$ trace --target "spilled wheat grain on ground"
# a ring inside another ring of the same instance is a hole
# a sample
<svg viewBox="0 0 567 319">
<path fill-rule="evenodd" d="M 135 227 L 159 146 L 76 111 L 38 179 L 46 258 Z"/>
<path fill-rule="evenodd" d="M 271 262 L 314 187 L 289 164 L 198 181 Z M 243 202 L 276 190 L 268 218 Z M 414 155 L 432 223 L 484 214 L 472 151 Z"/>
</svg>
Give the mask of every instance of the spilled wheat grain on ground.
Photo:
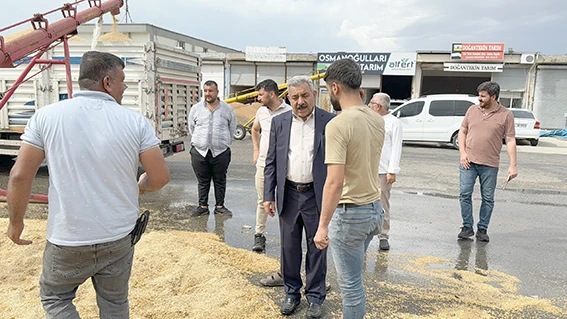
<svg viewBox="0 0 567 319">
<path fill-rule="evenodd" d="M 278 306 L 284 295 L 280 288 L 267 289 L 259 287 L 253 277 L 258 278 L 279 268 L 278 260 L 244 250 L 229 247 L 212 234 L 175 231 L 149 231 L 136 247 L 135 259 L 130 287 L 131 318 L 281 318 Z M 388 254 L 369 252 L 369 259 L 375 259 L 375 272 L 389 274 L 386 278 L 366 273 L 368 318 L 432 319 L 443 318 L 567 318 L 565 306 L 551 300 L 523 296 L 518 293 L 519 279 L 496 270 L 483 270 L 469 266 L 463 270 L 455 270 L 455 261 L 426 256 Z M 45 220 L 26 220 L 25 238 L 32 239 L 35 243 L 27 247 L 14 245 L 5 236 L 0 242 L 0 313 L 7 318 L 42 318 L 43 312 L 39 299 L 39 279 L 45 232 Z M 79 289 L 75 303 L 84 318 L 98 318 L 94 293 L 90 282 Z M 337 318 L 340 314 L 340 294 L 336 285 L 327 297 L 325 318 Z M 0 220 L 0 229 L 7 229 L 7 218 Z M 299 314 L 291 318 L 300 318 Z"/>
<path fill-rule="evenodd" d="M 252 273 L 268 273 L 279 266 L 277 261 L 251 252 L 228 247 L 215 236 L 211 234 L 176 232 L 151 232 L 146 234 L 137 246 L 130 288 L 131 318 L 239 318 L 244 314 L 249 318 L 279 318 L 278 306 L 266 295 L 265 290 L 251 283 L 246 276 Z M 39 299 L 39 280 L 43 247 L 45 243 L 45 221 L 26 220 L 25 237 L 35 241 L 31 246 L 15 246 L 5 236 L 0 243 L 0 279 L 2 286 L 0 293 L 0 313 L 8 318 L 42 318 L 43 312 Z M 88 282 L 79 289 L 75 304 L 84 318 L 98 318 L 93 288 Z M 7 219 L 0 219 L 0 229 L 7 229 Z"/>
</svg>

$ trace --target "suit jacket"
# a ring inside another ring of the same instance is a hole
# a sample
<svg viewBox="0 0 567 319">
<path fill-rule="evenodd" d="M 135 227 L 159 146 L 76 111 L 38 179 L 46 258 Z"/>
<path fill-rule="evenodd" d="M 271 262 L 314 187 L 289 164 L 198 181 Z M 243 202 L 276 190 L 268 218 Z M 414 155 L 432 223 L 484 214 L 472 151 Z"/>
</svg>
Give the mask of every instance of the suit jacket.
<svg viewBox="0 0 567 319">
<path fill-rule="evenodd" d="M 287 175 L 287 166 L 290 136 L 293 112 L 292 110 L 273 117 L 271 127 L 269 145 L 264 173 L 264 201 L 275 201 L 278 213 L 282 213 L 285 183 Z M 326 125 L 335 115 L 319 108 L 315 107 L 314 114 L 315 126 L 314 143 L 313 176 L 314 190 L 318 209 L 321 211 L 321 206 L 323 190 L 327 174 L 327 167 L 324 162 L 325 160 L 325 129 Z"/>
</svg>

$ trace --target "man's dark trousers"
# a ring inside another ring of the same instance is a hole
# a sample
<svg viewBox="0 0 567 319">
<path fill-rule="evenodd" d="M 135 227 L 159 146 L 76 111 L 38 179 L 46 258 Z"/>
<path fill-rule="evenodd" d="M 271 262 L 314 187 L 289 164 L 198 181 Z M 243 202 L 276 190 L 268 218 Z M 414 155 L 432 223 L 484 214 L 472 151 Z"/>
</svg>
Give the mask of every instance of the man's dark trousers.
<svg viewBox="0 0 567 319">
<path fill-rule="evenodd" d="M 320 251 L 315 245 L 313 240 L 318 227 L 320 215 L 316 205 L 315 193 L 313 189 L 305 192 L 301 192 L 286 185 L 284 193 L 283 208 L 279 216 L 282 251 L 281 261 L 286 296 L 296 300 L 300 300 L 302 283 L 301 276 L 302 248 L 302 237 L 304 227 L 306 232 L 307 248 L 305 268 L 306 272 L 306 282 L 305 293 L 309 302 L 322 304 L 326 297 L 325 282 L 327 267 L 327 250 Z"/>
<path fill-rule="evenodd" d="M 226 189 L 226 178 L 227 172 L 231 159 L 231 152 L 230 148 L 215 157 L 213 157 L 210 149 L 204 158 L 193 146 L 190 152 L 191 156 L 192 166 L 198 181 L 199 205 L 204 206 L 208 206 L 208 197 L 212 178 L 214 185 L 216 202 L 215 206 L 224 206 L 224 202 Z"/>
</svg>

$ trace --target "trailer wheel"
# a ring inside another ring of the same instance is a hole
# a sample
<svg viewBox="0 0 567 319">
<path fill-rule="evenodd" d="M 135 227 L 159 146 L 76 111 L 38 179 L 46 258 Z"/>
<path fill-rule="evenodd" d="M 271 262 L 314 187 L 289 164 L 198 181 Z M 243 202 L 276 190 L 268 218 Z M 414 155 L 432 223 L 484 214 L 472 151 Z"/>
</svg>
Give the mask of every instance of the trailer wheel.
<svg viewBox="0 0 567 319">
<path fill-rule="evenodd" d="M 239 124 L 238 126 L 237 124 L 236 130 L 233 137 L 237 140 L 243 140 L 246 135 L 246 130 L 244 126 Z"/>
</svg>

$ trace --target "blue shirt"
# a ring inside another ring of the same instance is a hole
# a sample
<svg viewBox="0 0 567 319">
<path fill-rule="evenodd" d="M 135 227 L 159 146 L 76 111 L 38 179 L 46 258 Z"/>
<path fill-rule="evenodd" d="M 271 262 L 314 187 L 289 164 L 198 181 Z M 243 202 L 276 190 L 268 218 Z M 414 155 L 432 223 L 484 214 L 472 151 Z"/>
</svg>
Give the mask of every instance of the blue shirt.
<svg viewBox="0 0 567 319">
<path fill-rule="evenodd" d="M 212 111 L 207 107 L 204 100 L 192 106 L 189 115 L 189 130 L 192 135 L 191 144 L 204 158 L 210 149 L 213 157 L 215 157 L 222 153 L 230 147 L 232 142 L 233 136 L 236 130 L 237 121 L 236 118 L 236 113 L 233 107 L 220 100 L 219 106 Z"/>
</svg>

